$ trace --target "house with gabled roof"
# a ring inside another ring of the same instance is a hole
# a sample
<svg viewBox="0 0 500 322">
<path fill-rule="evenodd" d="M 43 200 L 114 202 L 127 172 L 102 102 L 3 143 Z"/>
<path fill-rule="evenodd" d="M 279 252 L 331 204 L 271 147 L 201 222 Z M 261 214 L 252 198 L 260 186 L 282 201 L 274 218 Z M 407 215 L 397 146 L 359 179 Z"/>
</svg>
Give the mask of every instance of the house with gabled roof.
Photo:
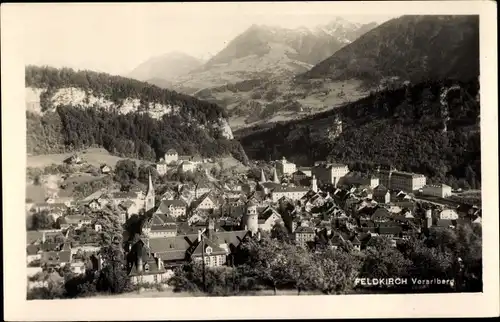
<svg viewBox="0 0 500 322">
<path fill-rule="evenodd" d="M 194 210 L 212 210 L 216 208 L 217 204 L 213 197 L 208 193 L 205 193 L 205 194 L 194 200 L 192 204 L 191 205 L 191 209 Z"/>
<path fill-rule="evenodd" d="M 118 208 L 119 212 L 120 220 L 121 223 L 125 223 L 132 215 L 137 214 L 138 214 L 141 208 L 141 206 L 131 200 L 126 200 L 119 204 L 117 208 Z"/>
<path fill-rule="evenodd" d="M 175 218 L 181 217 L 186 215 L 187 209 L 187 204 L 182 200 L 176 199 L 170 200 L 162 200 L 159 205 L 155 212 L 155 213 L 162 214 L 167 214 L 172 216 Z"/>
<path fill-rule="evenodd" d="M 71 263 L 72 257 L 71 251 L 46 251 L 41 254 L 41 265 L 44 267 L 49 267 L 58 268 L 62 267 Z"/>
<path fill-rule="evenodd" d="M 316 234 L 314 229 L 311 227 L 305 226 L 301 226 L 296 228 L 293 232 L 294 239 L 297 244 L 302 247 L 307 247 L 309 243 L 314 242 Z"/>
<path fill-rule="evenodd" d="M 390 192 L 384 185 L 380 184 L 375 188 L 373 190 L 373 195 L 372 193 L 373 200 L 377 201 L 375 202 L 386 204 L 390 202 L 391 198 Z"/>
<path fill-rule="evenodd" d="M 181 265 L 192 258 L 194 259 L 199 258 L 202 253 L 205 258 L 205 263 L 210 266 L 224 265 L 231 258 L 227 256 L 237 252 L 242 241 L 249 236 L 249 231 L 214 231 L 214 221 L 209 221 L 207 227 L 203 233 L 200 229 L 197 234 L 181 235 L 170 237 L 148 239 L 140 239 L 132 248 L 127 257 L 130 267 L 134 264 L 141 267 L 145 260 L 138 254 L 151 254 L 155 258 L 161 259 L 164 265 L 167 270 Z M 203 245 L 211 247 L 207 253 L 207 248 L 201 246 L 203 238 Z"/>
<path fill-rule="evenodd" d="M 271 231 L 272 228 L 278 223 L 283 223 L 283 220 L 281 216 L 278 211 L 274 208 L 270 206 L 268 206 L 258 213 L 258 228 L 264 231 Z"/>
<path fill-rule="evenodd" d="M 387 209 L 386 208 L 378 207 L 377 207 L 373 214 L 371 216 L 371 220 L 376 223 L 382 222 L 386 222 L 390 220 L 391 220 L 391 215 Z"/>
</svg>

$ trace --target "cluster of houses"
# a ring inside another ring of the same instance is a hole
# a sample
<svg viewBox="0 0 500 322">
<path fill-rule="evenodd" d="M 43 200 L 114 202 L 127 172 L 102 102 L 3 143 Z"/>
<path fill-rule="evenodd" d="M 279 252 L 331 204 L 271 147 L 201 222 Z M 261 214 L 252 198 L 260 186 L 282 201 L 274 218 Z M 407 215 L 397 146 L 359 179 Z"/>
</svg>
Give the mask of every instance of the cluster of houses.
<svg viewBox="0 0 500 322">
<path fill-rule="evenodd" d="M 200 164 L 204 163 L 211 162 L 211 159 L 204 159 L 197 155 L 179 155 L 175 149 L 169 149 L 156 165 L 157 172 L 161 175 L 165 175 L 169 169 L 175 168 L 183 172 L 192 172 L 196 170 Z"/>
<path fill-rule="evenodd" d="M 436 195 L 447 196 L 444 185 L 426 187 L 424 176 L 390 170 L 379 170 L 380 177 L 352 174 L 346 165 L 318 162 L 312 168 L 301 168 L 283 158 L 276 162 L 270 179 L 261 171 L 260 179 L 255 181 L 239 178 L 227 183 L 205 181 L 185 184 L 171 182 L 157 192 L 150 176 L 146 191 L 137 190 L 110 193 L 98 192 L 78 202 L 50 199 L 43 205 L 32 205 L 32 209 L 49 211 L 58 222 L 58 229 L 43 233 L 43 237 L 28 240 L 28 266 L 38 262 L 39 267 L 57 267 L 69 265 L 74 273 L 83 273 L 85 265 L 100 266 L 98 246 L 93 238 L 102 228 L 93 221 L 92 216 L 67 212 L 76 207 L 88 208 L 89 212 L 111 208 L 119 212 L 121 222 L 125 223 L 133 214 L 144 213 L 141 229 L 141 238 L 128 245 L 126 249 L 129 275 L 132 282 L 162 282 L 170 277 L 174 268 L 190 260 L 204 260 L 207 267 L 230 265 L 245 238 L 259 237 L 261 233 L 270 232 L 277 225 L 282 225 L 298 245 L 314 250 L 324 247 L 343 248 L 352 251 L 361 251 L 369 247 L 373 236 L 387 236 L 394 243 L 425 232 L 432 226 L 453 228 L 462 222 L 481 223 L 481 210 L 477 207 L 434 207 L 424 210 L 419 206 L 412 193 L 423 188 Z M 178 163 L 181 159 L 173 149 L 165 153 L 165 164 Z M 59 235 L 58 246 L 49 247 L 46 238 L 47 234 Z"/>
</svg>

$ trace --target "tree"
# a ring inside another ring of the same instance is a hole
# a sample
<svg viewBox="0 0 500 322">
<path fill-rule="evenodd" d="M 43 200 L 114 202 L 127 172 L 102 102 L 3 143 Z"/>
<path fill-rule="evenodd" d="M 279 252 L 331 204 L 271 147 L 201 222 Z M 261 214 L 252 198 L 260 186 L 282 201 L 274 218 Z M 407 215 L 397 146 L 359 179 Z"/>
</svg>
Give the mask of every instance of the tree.
<svg viewBox="0 0 500 322">
<path fill-rule="evenodd" d="M 327 250 L 327 251 L 315 254 L 314 259 L 315 265 L 321 269 L 320 274 L 316 280 L 316 287 L 326 294 L 342 294 L 353 288 L 353 282 L 356 276 L 358 275 L 361 263 L 361 259 L 347 252 L 332 250 Z"/>
<path fill-rule="evenodd" d="M 138 179 L 139 175 L 137 164 L 133 160 L 127 159 L 125 160 L 121 160 L 117 162 L 116 167 L 114 173 L 115 173 L 114 177 L 115 181 L 116 181 L 123 185 L 128 185 Z"/>
<path fill-rule="evenodd" d="M 271 238 L 277 239 L 278 241 L 287 243 L 290 242 L 290 235 L 288 231 L 285 226 L 281 223 L 276 223 L 271 230 Z"/>
<path fill-rule="evenodd" d="M 401 277 L 408 276 L 411 265 L 411 261 L 405 258 L 401 252 L 392 246 L 389 239 L 382 237 L 375 237 L 370 240 L 370 248 L 367 252 L 366 256 L 361 266 L 360 275 L 364 277 L 375 278 Z"/>
<path fill-rule="evenodd" d="M 48 211 L 44 210 L 42 211 L 34 214 L 32 218 L 32 229 L 36 230 L 43 229 L 50 229 L 54 227 L 55 221 L 53 217 Z"/>
</svg>

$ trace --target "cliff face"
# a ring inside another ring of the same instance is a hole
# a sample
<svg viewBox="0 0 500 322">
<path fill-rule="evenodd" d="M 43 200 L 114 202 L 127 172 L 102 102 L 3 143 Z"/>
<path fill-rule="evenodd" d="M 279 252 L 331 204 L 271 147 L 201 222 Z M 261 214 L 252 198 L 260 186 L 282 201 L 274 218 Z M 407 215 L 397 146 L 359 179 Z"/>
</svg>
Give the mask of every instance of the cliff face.
<svg viewBox="0 0 500 322">
<path fill-rule="evenodd" d="M 212 157 L 232 154 L 237 160 L 247 160 L 239 143 L 235 141 L 224 110 L 216 104 L 205 102 L 190 96 L 159 88 L 150 84 L 116 76 L 86 71 L 76 72 L 70 69 L 57 69 L 31 66 L 26 69 L 26 99 L 28 152 L 33 154 L 54 153 L 97 145 L 105 148 L 112 153 L 149 159 L 153 159 L 172 147 L 185 154 L 199 154 Z"/>
<path fill-rule="evenodd" d="M 165 115 L 179 115 L 181 110 L 181 105 L 162 104 L 157 102 L 142 102 L 141 99 L 128 97 L 122 100 L 118 103 L 112 101 L 103 95 L 75 87 L 66 87 L 55 90 L 51 90 L 47 88 L 40 88 L 26 87 L 26 110 L 36 115 L 42 116 L 48 113 L 52 113 L 56 112 L 57 108 L 63 106 L 72 106 L 85 109 L 92 108 L 104 109 L 109 112 L 116 112 L 119 114 L 138 113 L 147 115 L 154 119 L 159 120 Z M 220 118 L 209 122 L 212 129 L 220 131 L 220 135 L 225 138 L 231 140 L 234 138 L 230 126 L 225 118 Z M 196 119 L 192 119 L 192 123 L 196 123 Z"/>
</svg>

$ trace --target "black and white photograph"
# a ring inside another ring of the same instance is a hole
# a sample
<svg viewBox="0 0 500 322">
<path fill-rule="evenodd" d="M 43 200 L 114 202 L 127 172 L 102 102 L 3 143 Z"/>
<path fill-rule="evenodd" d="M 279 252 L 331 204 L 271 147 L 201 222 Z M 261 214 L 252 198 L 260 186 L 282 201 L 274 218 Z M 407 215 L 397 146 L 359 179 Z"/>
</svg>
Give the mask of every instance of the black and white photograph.
<svg viewBox="0 0 500 322">
<path fill-rule="evenodd" d="M 7 113 L 19 113 L 18 135 L 5 129 L 2 134 L 4 159 L 11 146 L 17 150 L 3 166 L 4 190 L 10 185 L 5 176 L 16 163 L 16 189 L 8 195 L 21 202 L 4 209 L 3 219 L 14 216 L 19 224 L 4 228 L 4 250 L 21 239 L 15 272 L 24 282 L 15 286 L 25 302 L 42 306 L 62 299 L 58 307 L 91 301 L 106 308 L 108 301 L 123 310 L 134 303 L 157 303 L 168 320 L 177 300 L 220 301 L 214 315 L 233 298 L 264 301 L 281 299 L 282 311 L 320 297 L 322 305 L 345 299 L 353 309 L 374 294 L 379 302 L 398 294 L 401 304 L 408 295 L 435 296 L 429 303 L 448 302 L 446 296 L 484 295 L 494 287 L 498 303 L 498 181 L 496 65 L 491 65 L 495 79 L 486 84 L 483 46 L 494 44 L 487 57 L 496 64 L 496 45 L 483 35 L 484 11 L 496 25 L 495 3 L 464 1 L 462 12 L 449 1 L 449 11 L 432 12 L 433 6 L 420 3 L 421 10 L 404 11 L 410 2 L 394 3 L 399 10 L 383 10 L 385 3 L 367 3 L 352 10 L 342 2 L 182 3 L 87 3 L 2 5 L 2 28 L 2 47 L 19 42 L 17 78 L 24 83 L 12 105 L 2 104 L 2 128 L 9 127 Z M 491 279 L 486 283 L 485 236 L 495 254 L 489 254 Z M 4 14 L 20 29 L 6 40 Z M 498 311 L 498 304 L 469 300 L 471 306 L 492 304 L 488 312 Z M 9 60 L 2 58 L 2 89 L 9 80 L 3 71 Z M 196 311 L 196 301 L 183 310 Z"/>
</svg>

